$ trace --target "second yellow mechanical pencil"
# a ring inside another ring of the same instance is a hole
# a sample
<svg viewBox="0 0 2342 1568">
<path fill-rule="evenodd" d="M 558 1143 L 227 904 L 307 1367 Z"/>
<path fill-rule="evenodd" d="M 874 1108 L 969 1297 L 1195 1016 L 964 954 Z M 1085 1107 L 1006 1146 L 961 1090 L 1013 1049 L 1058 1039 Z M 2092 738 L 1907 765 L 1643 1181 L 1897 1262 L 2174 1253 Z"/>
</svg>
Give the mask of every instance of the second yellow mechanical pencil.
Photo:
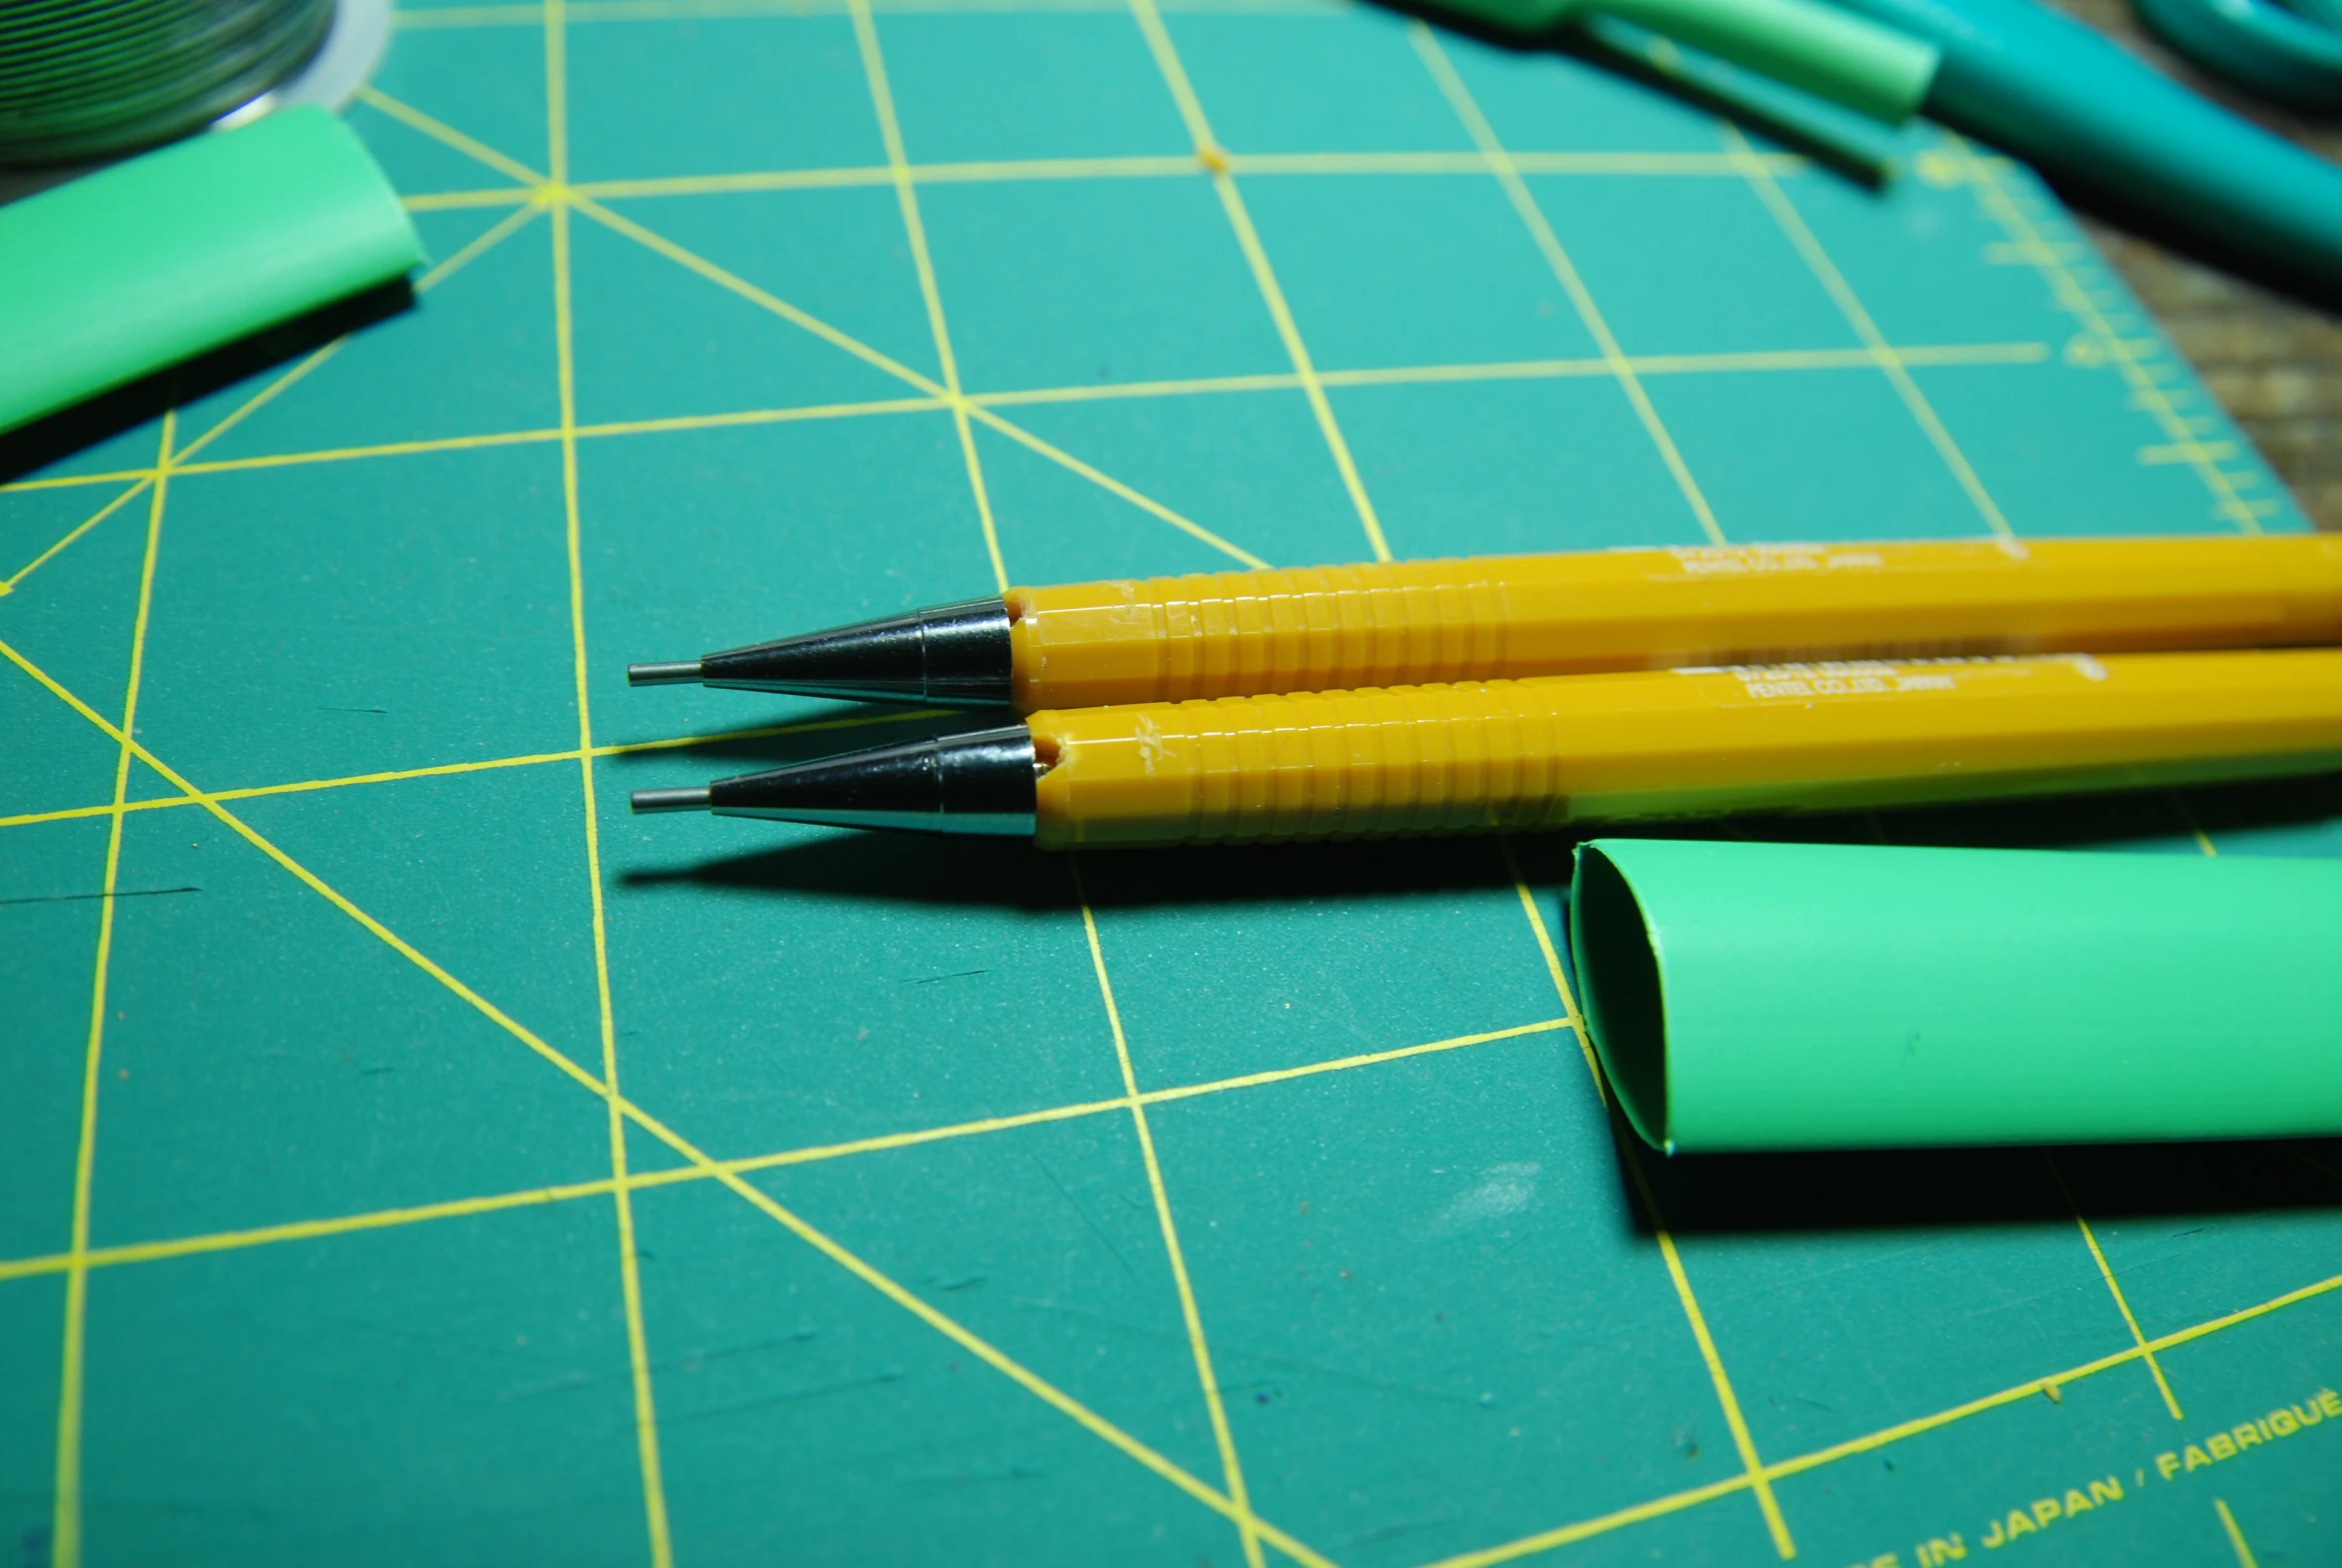
<svg viewBox="0 0 2342 1568">
<path fill-rule="evenodd" d="M 2327 768 L 2342 764 L 2342 649 L 1757 665 L 1045 711 L 1019 725 L 883 748 L 682 789 L 636 791 L 636 812 L 700 810 L 802 822 L 1028 836 L 1047 848 L 1425 834 L 1763 811 L 1820 810 L 2189 782 Z"/>
<path fill-rule="evenodd" d="M 1013 706 L 1017 711 L 1787 659 L 2243 647 L 2342 641 L 2342 538 L 2306 536 L 2005 540 L 1690 547 L 1420 561 L 1100 582 L 1030 589 L 671 663 L 631 666 L 634 684 L 695 683 L 866 700 Z"/>
</svg>

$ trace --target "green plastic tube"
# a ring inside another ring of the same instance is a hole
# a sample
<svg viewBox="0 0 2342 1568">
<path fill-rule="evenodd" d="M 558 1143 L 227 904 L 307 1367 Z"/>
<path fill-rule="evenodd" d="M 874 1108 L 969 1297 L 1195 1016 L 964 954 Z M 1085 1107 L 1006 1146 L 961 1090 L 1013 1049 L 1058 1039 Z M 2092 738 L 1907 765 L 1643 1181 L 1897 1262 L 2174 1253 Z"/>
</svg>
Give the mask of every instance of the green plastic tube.
<svg viewBox="0 0 2342 1568">
<path fill-rule="evenodd" d="M 1882 185 L 1898 175 L 1904 149 L 1897 133 L 1871 117 L 1615 17 L 1596 13 L 1582 18 L 1579 32 L 1601 56 L 1660 78 L 1794 148 L 1802 150 L 1869 184 Z"/>
<path fill-rule="evenodd" d="M 391 282 L 421 262 L 421 245 L 393 190 L 350 128 L 321 107 L 282 110 L 235 131 L 209 133 L 96 173 L 0 209 L 0 431 L 360 292 Z"/>
<path fill-rule="evenodd" d="M 2342 925 L 2342 865 L 2319 861 L 1601 839 L 1581 847 L 1571 898 L 1570 940 L 1589 1032 L 1629 1122 L 1655 1148 L 1678 1153 L 2342 1135 L 2342 969 L 2333 945 Z"/>
<path fill-rule="evenodd" d="M 1942 56 L 1937 45 L 1817 0 L 1435 0 L 1441 7 L 1514 31 L 1535 34 L 1596 14 L 1613 16 L 1882 121 L 1898 125 L 1915 113 L 1929 92 Z"/>
</svg>

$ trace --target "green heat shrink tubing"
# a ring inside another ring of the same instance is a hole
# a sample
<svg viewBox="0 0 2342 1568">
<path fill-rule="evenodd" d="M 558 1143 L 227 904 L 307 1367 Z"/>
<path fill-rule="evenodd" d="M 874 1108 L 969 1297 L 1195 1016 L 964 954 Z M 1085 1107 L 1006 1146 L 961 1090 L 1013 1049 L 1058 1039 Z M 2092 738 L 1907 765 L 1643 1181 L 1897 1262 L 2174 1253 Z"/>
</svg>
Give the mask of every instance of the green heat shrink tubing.
<svg viewBox="0 0 2342 1568">
<path fill-rule="evenodd" d="M 403 275 L 421 261 L 420 243 L 392 188 L 350 128 L 322 107 L 282 109 L 237 130 L 206 133 L 0 208 L 0 432 Z"/>
<path fill-rule="evenodd" d="M 1604 839 L 1582 846 L 1570 899 L 1570 943 L 1588 1030 L 1627 1119 L 1644 1140 L 1669 1153 L 2265 1138 L 2342 1135 L 2342 969 L 2332 945 L 2342 926 L 2342 865 L 2331 861 Z"/>
</svg>

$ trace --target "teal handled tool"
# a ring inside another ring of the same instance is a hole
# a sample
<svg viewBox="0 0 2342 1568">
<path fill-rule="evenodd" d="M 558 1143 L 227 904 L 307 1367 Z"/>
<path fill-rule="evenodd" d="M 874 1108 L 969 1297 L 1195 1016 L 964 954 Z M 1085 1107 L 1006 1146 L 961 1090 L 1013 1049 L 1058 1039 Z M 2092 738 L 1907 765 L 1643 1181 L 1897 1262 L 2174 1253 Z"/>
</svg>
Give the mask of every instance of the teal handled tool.
<svg viewBox="0 0 2342 1568">
<path fill-rule="evenodd" d="M 2331 114 L 2342 107 L 2342 4 L 2334 0 L 2289 0 L 2282 7 L 2265 0 L 2137 0 L 2139 14 L 2160 38 L 2201 67 L 2263 97 L 2300 109 Z"/>
<path fill-rule="evenodd" d="M 348 126 L 324 109 L 307 106 L 279 112 L 235 131 L 206 133 L 0 209 L 0 431 L 404 275 L 421 261 L 420 242 L 389 182 Z"/>
<path fill-rule="evenodd" d="M 2092 30 L 2028 0 L 1836 0 L 1870 19 L 1938 46 L 1943 60 L 1922 106 L 1930 116 L 2031 162 L 2056 179 L 2124 210 L 2167 224 L 2223 256 L 2280 273 L 2295 283 L 2326 291 L 2342 289 L 2342 170 L 2163 77 Z"/>
<path fill-rule="evenodd" d="M 2158 855 L 1604 839 L 1581 848 L 1571 898 L 1570 939 L 1592 1037 L 1629 1122 L 1644 1139 L 1669 1153 L 2273 1137 L 2342 1134 L 2341 967 L 2332 962 L 2331 935 L 2342 923 L 2342 867 L 2331 862 Z"/>
<path fill-rule="evenodd" d="M 1601 19 L 1614 18 L 1779 80 L 1786 87 L 1894 124 L 1920 112 L 2019 157 L 2100 200 L 2180 231 L 2214 252 L 2321 291 L 2342 288 L 2342 170 L 2171 82 L 2086 27 L 2025 0 L 1443 0 L 1453 11 L 1529 35 L 1573 24 L 1602 44 Z M 2323 59 L 2342 67 L 2342 43 L 2299 16 L 2276 20 L 2259 0 L 2219 0 L 2220 5 L 2253 9 L 2265 34 L 2313 40 L 2314 58 L 2295 53 L 2295 74 Z M 2159 17 L 2200 0 L 2148 0 Z M 2317 89 L 2301 82 L 2295 100 Z"/>
</svg>

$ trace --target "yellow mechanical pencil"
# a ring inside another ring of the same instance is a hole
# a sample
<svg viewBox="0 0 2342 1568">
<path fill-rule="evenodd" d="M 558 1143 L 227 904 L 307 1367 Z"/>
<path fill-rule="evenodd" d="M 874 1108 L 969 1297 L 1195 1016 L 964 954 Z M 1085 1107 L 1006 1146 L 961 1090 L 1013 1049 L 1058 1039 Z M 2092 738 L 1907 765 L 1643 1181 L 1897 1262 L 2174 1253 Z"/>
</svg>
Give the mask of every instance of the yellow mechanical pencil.
<svg viewBox="0 0 2342 1568">
<path fill-rule="evenodd" d="M 630 666 L 633 684 L 691 683 L 867 700 L 1013 706 L 1017 711 L 1787 659 L 2247 647 L 2342 641 L 2342 538 L 2303 536 L 2005 540 L 1718 546 L 1453 559 L 1101 582 L 1038 588 L 745 647 L 690 661 Z"/>
<path fill-rule="evenodd" d="M 1766 811 L 1810 811 L 2205 781 L 2342 766 L 2342 649 L 1799 663 L 1495 681 L 1037 712 L 1024 724 L 851 754 L 687 788 L 635 792 L 636 812 L 696 810 L 801 822 L 1031 836 L 1045 848 L 1417 835 Z"/>
</svg>

